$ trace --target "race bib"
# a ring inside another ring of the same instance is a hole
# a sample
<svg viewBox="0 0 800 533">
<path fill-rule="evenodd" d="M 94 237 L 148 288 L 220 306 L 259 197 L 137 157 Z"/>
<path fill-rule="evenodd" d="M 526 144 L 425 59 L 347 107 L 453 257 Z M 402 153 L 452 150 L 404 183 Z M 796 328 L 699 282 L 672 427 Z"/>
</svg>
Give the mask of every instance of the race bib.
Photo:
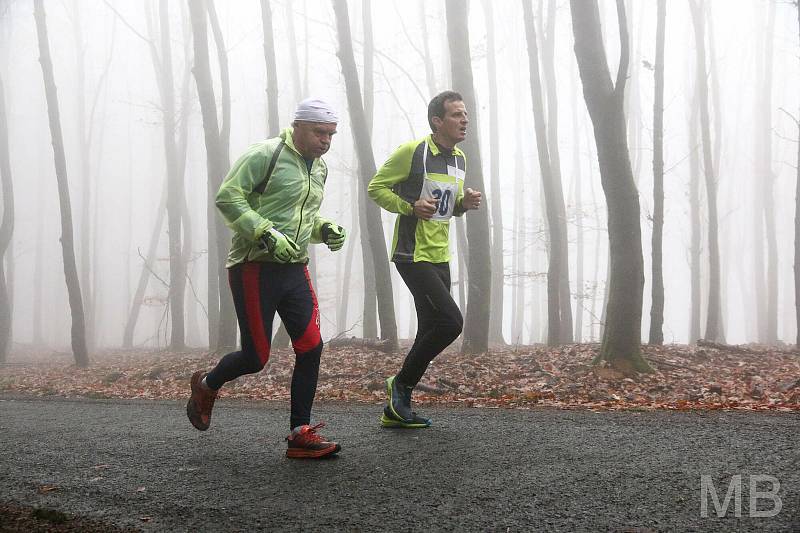
<svg viewBox="0 0 800 533">
<path fill-rule="evenodd" d="M 445 221 L 452 217 L 458 190 L 458 182 L 452 183 L 440 182 L 426 177 L 424 180 L 420 198 L 427 199 L 434 199 L 436 202 L 436 210 L 430 220 Z"/>
</svg>

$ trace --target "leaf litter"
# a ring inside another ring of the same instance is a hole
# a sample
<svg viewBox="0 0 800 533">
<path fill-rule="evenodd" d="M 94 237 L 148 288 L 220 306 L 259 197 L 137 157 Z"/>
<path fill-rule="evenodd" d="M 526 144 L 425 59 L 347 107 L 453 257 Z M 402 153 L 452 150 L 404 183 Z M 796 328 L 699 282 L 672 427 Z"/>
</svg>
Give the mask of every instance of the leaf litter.
<svg viewBox="0 0 800 533">
<path fill-rule="evenodd" d="M 507 408 L 530 408 L 536 406 L 608 410 L 631 409 L 726 409 L 800 411 L 800 353 L 762 347 L 703 347 L 682 345 L 642 346 L 643 354 L 656 372 L 627 376 L 610 367 L 591 364 L 600 346 L 596 344 L 576 344 L 556 347 L 537 346 L 497 349 L 479 355 L 464 355 L 452 348 L 435 358 L 415 392 L 415 403 Z M 13 355 L 5 365 L 0 365 L 0 393 L 69 397 L 178 400 L 187 398 L 189 377 L 197 369 L 211 370 L 220 356 L 200 350 L 181 352 L 141 351 L 110 351 L 95 355 L 89 369 L 77 369 L 68 353 L 29 353 Z M 326 348 L 322 358 L 316 400 L 380 404 L 385 401 L 384 380 L 398 370 L 405 353 L 385 353 L 365 346 Z M 275 350 L 267 369 L 257 374 L 242 377 L 222 388 L 220 398 L 288 401 L 294 354 L 289 350 Z"/>
</svg>

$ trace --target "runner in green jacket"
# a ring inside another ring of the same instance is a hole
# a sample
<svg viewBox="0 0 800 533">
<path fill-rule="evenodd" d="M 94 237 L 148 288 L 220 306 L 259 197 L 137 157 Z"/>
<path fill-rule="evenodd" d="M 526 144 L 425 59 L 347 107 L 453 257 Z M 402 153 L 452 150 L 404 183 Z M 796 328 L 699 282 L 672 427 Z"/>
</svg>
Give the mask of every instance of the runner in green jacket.
<svg viewBox="0 0 800 533">
<path fill-rule="evenodd" d="M 463 186 L 466 169 L 465 155 L 455 144 L 464 140 L 469 122 L 462 97 L 454 91 L 445 91 L 432 99 L 428 107 L 428 120 L 433 133 L 425 138 L 401 145 L 388 159 L 370 182 L 368 189 L 369 196 L 384 209 L 399 214 L 395 225 L 391 259 L 413 296 L 418 317 L 418 330 L 414 344 L 407 355 L 399 373 L 386 381 L 388 401 L 380 422 L 386 427 L 421 428 L 431 425 L 430 419 L 419 416 L 411 410 L 411 393 L 433 359 L 459 336 L 463 327 L 463 318 L 450 293 L 449 246 L 449 220 L 454 215 L 459 216 L 480 206 L 482 193 Z"/>
<path fill-rule="evenodd" d="M 316 390 L 322 347 L 318 305 L 306 265 L 308 261 L 307 247 L 309 243 L 326 243 L 332 251 L 340 250 L 345 240 L 345 229 L 319 215 L 328 168 L 320 157 L 328 151 L 338 120 L 335 113 L 324 101 L 309 99 L 298 104 L 292 128 L 287 128 L 277 137 L 252 145 L 231 168 L 216 197 L 216 204 L 226 223 L 235 232 L 226 264 L 241 335 L 241 350 L 226 354 L 209 373 L 198 371 L 191 377 L 191 396 L 187 406 L 187 416 L 198 430 L 208 430 L 214 402 L 221 385 L 242 375 L 261 371 L 268 361 L 274 314 L 279 314 L 291 338 L 296 357 L 291 386 L 291 411 L 287 458 L 318 458 L 339 452 L 339 444 L 325 440 L 317 431 L 323 424 L 310 426 L 311 409 Z"/>
</svg>

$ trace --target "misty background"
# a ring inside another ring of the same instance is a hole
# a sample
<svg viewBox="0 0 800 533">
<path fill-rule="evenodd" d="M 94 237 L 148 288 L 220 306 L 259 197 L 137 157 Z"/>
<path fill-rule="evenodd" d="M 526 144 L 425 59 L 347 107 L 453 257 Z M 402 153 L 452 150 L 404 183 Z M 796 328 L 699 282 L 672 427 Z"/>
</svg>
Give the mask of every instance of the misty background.
<svg viewBox="0 0 800 533">
<path fill-rule="evenodd" d="M 187 1 L 47 0 L 43 2 L 58 96 L 74 228 L 75 253 L 86 315 L 88 343 L 92 349 L 121 347 L 141 272 L 151 270 L 131 342 L 136 347 L 168 347 L 173 318 L 168 307 L 170 265 L 168 225 L 161 202 L 167 178 L 164 132 L 164 94 L 157 80 L 152 49 L 165 69 L 161 38 L 167 13 L 176 139 L 185 131 L 185 146 L 177 142 L 186 207 L 181 228 L 187 274 L 184 301 L 185 345 L 209 346 L 207 186 L 209 181 L 201 106 L 192 69 L 196 60 Z M 707 0 L 701 3 L 705 26 L 710 115 L 718 199 L 721 312 L 725 343 L 794 343 L 796 335 L 793 258 L 800 68 L 796 3 L 769 0 Z M 311 95 L 332 102 L 342 120 L 326 158 L 330 168 L 321 213 L 348 229 L 348 242 L 337 254 L 317 245 L 313 261 L 323 337 L 372 335 L 364 330 L 364 266 L 358 196 L 363 190 L 339 51 L 341 36 L 330 0 L 214 2 L 230 81 L 229 162 L 270 134 L 263 3 L 271 9 L 277 91 L 277 119 L 281 128 L 289 126 L 296 102 Z M 502 266 L 493 258 L 492 272 L 502 272 L 502 317 L 493 312 L 494 341 L 515 345 L 547 342 L 548 227 L 535 130 L 523 1 L 469 1 L 468 25 L 457 29 L 468 41 L 476 104 L 467 135 L 480 143 L 486 209 L 495 248 L 500 235 Z M 14 205 L 14 230 L 5 258 L 5 273 L 12 300 L 12 354 L 41 345 L 64 350 L 70 343 L 71 316 L 62 263 L 60 210 L 33 1 L 0 0 L 0 76 L 3 80 Z M 570 3 L 563 0 L 529 1 L 542 55 L 552 43 L 552 69 L 540 58 L 541 84 L 554 83 L 555 92 L 543 98 L 559 159 L 566 222 L 572 338 L 576 343 L 601 340 L 609 263 L 606 209 L 594 137 L 575 56 Z M 365 104 L 372 97 L 371 149 L 378 167 L 400 143 L 428 134 L 426 103 L 442 89 L 467 90 L 452 83 L 445 1 L 347 1 L 351 39 Z M 667 1 L 664 66 L 664 343 L 693 343 L 690 322 L 693 305 L 705 325 L 708 273 L 705 206 L 699 212 L 701 301 L 692 302 L 692 217 L 690 183 L 703 169 L 698 122 L 696 46 L 689 1 Z M 625 105 L 629 156 L 639 195 L 645 281 L 641 331 L 645 342 L 650 322 L 653 209 L 653 125 L 656 0 L 624 1 L 631 46 Z M 490 247 L 458 240 L 457 222 L 451 223 L 453 295 L 466 310 L 467 253 L 490 256 Z M 399 338 L 413 338 L 416 326 L 410 293 L 391 266 L 393 298 Z M 615 1 L 599 1 L 603 37 L 613 80 L 621 50 Z M 223 88 L 216 39 L 209 25 L 208 40 L 211 76 L 220 120 L 223 115 Z M 381 212 L 385 239 L 390 244 L 395 215 Z M 765 323 L 770 304 L 776 308 L 776 339 Z M 151 269 L 145 265 L 153 234 L 159 236 Z M 467 149 L 467 175 L 479 159 Z M 371 91 L 363 76 L 367 63 L 372 73 Z M 773 304 L 768 297 L 771 280 L 778 288 Z M 365 42 L 375 47 L 367 60 Z"/>
</svg>

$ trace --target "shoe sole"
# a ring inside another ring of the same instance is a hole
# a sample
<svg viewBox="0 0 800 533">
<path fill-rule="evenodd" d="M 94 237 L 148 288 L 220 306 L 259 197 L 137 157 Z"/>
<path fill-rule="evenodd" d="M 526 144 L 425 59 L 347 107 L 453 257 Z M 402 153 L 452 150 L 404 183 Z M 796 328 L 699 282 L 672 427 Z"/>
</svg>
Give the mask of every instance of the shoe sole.
<svg viewBox="0 0 800 533">
<path fill-rule="evenodd" d="M 380 421 L 382 426 L 388 428 L 416 429 L 421 429 L 430 427 L 431 423 L 410 423 L 398 420 L 391 419 L 384 414 L 381 415 Z"/>
<path fill-rule="evenodd" d="M 337 453 L 341 450 L 341 446 L 337 443 L 335 446 L 319 450 L 297 449 L 287 449 L 286 456 L 288 458 L 303 459 L 313 459 L 326 457 Z"/>
</svg>

